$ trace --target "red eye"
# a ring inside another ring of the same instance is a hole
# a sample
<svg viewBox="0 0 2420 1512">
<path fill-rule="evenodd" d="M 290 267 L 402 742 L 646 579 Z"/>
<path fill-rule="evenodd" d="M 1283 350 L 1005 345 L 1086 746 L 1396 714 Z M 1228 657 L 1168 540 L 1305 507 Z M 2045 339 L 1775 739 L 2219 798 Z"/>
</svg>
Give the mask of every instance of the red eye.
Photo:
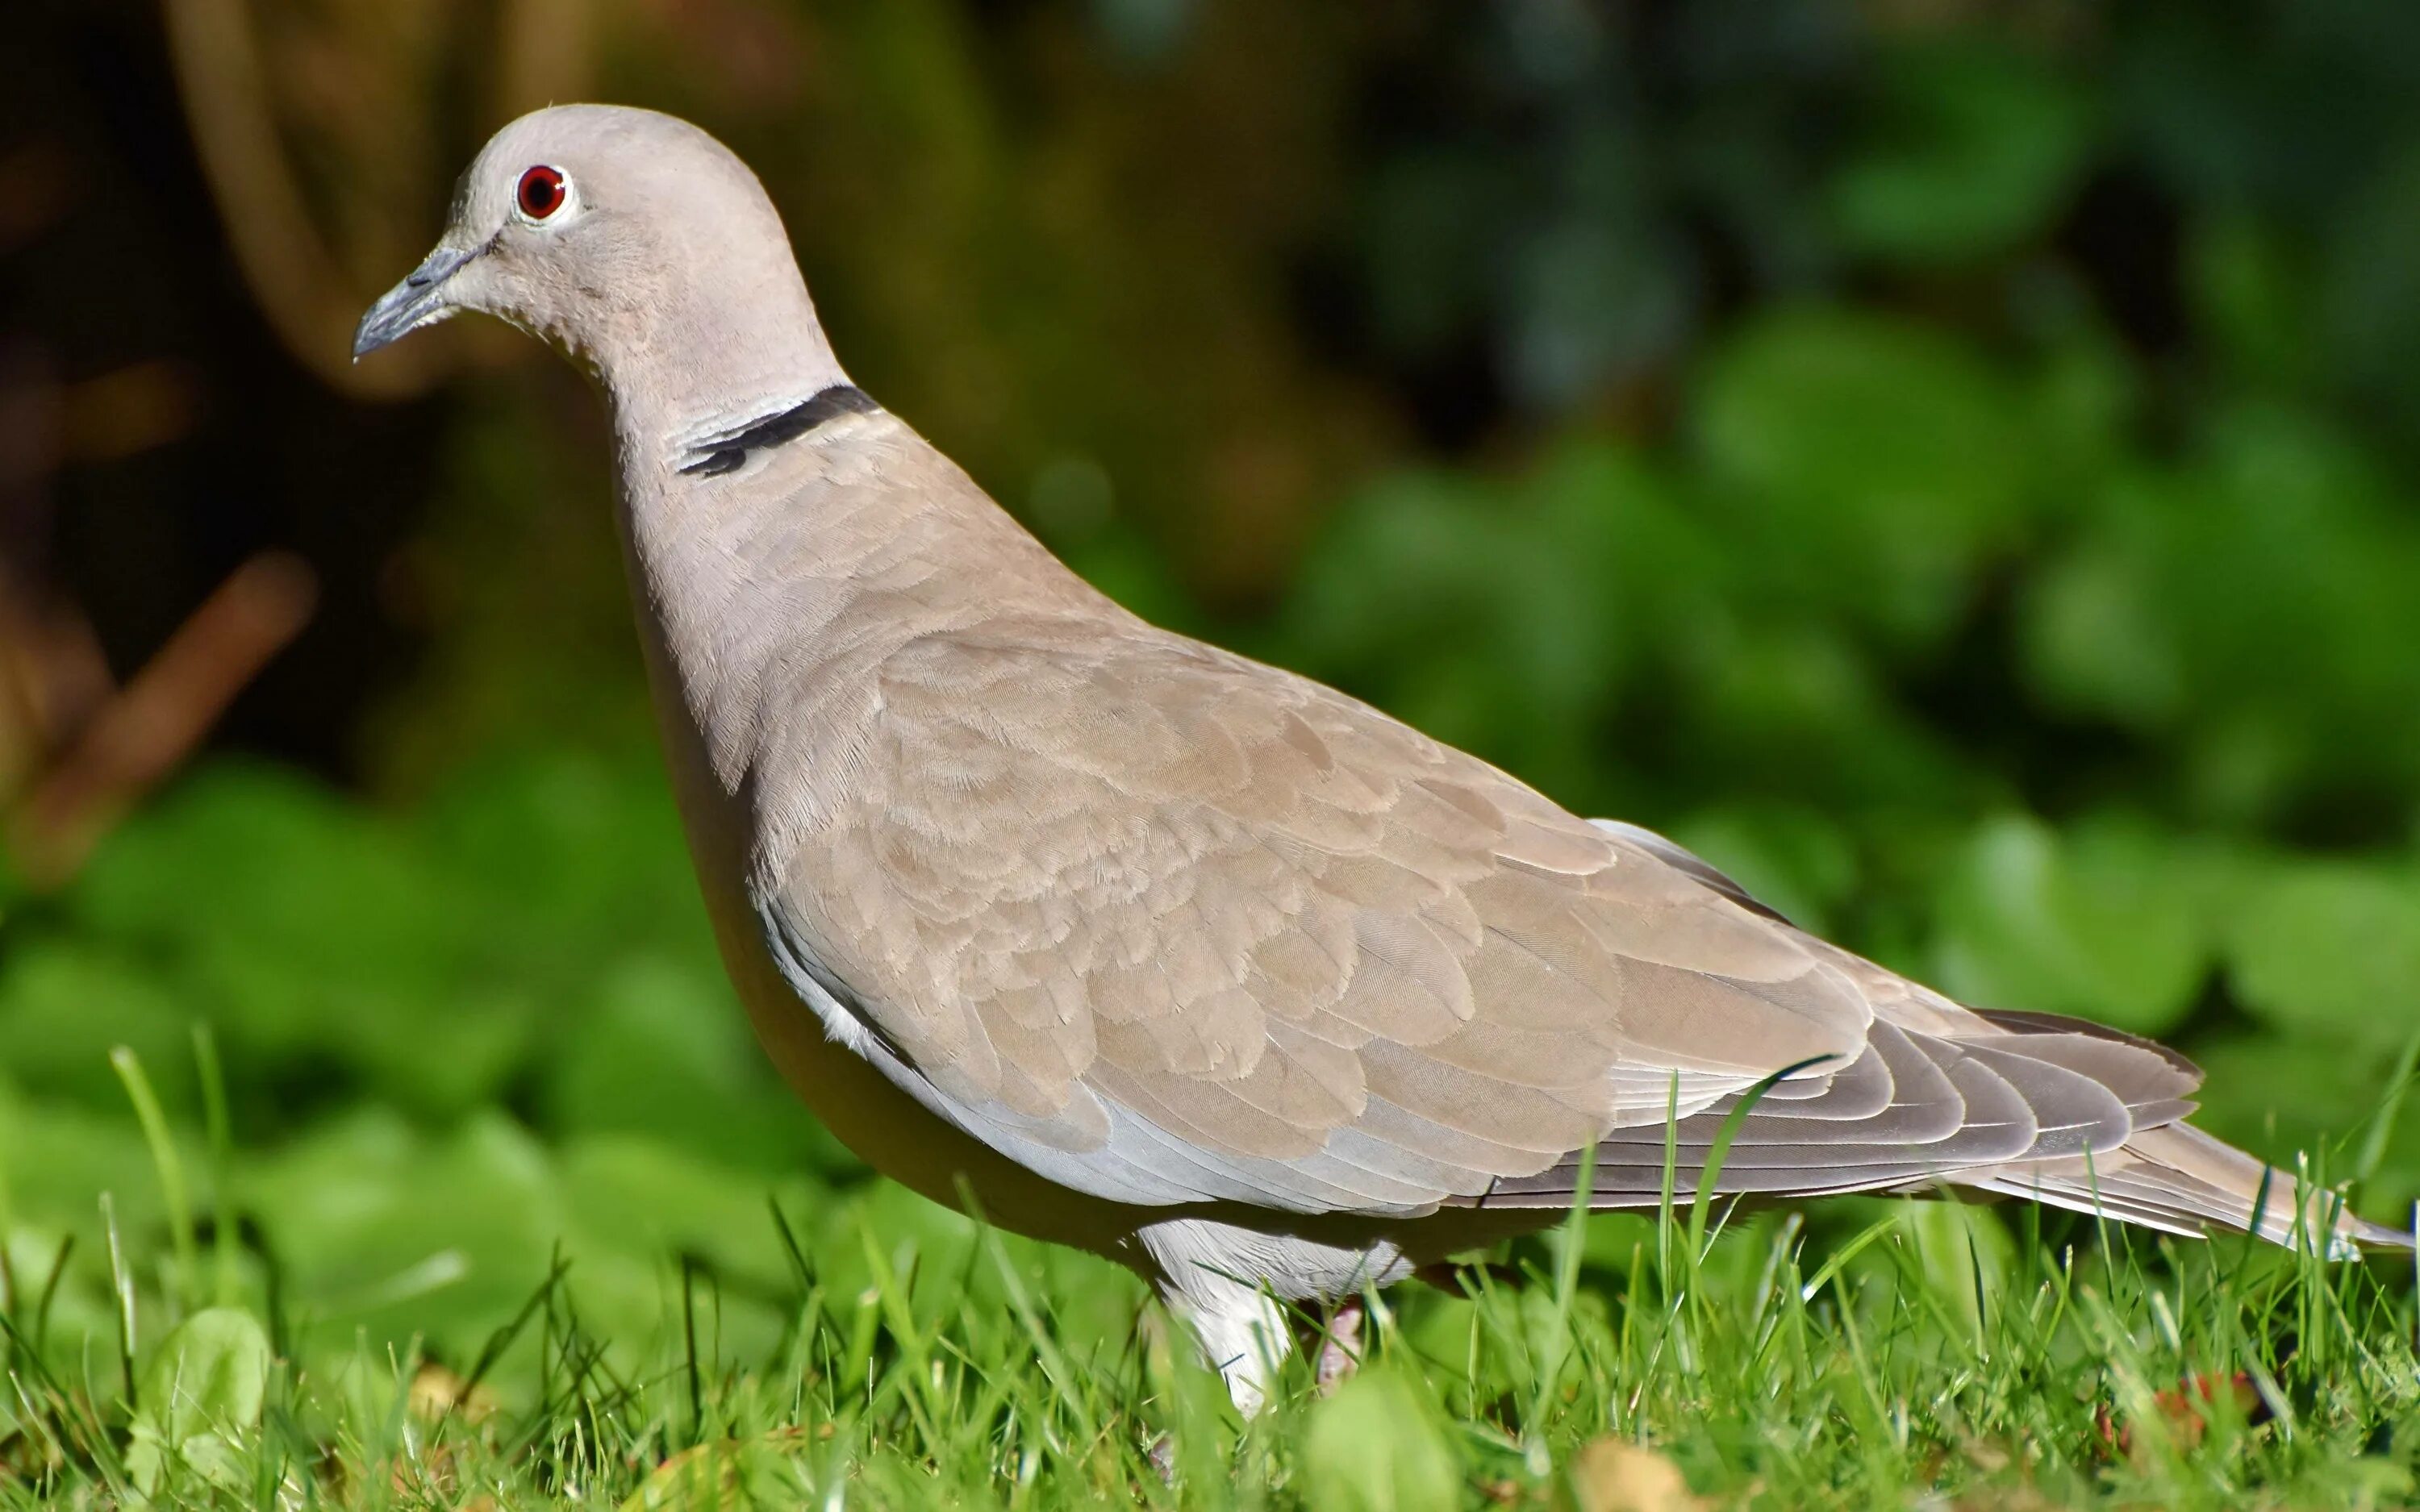
<svg viewBox="0 0 2420 1512">
<path fill-rule="evenodd" d="M 526 170 L 520 180 L 517 192 L 518 205 L 522 213 L 533 220 L 546 220 L 560 208 L 567 197 L 566 177 L 560 171 L 551 166 L 535 165 Z"/>
</svg>

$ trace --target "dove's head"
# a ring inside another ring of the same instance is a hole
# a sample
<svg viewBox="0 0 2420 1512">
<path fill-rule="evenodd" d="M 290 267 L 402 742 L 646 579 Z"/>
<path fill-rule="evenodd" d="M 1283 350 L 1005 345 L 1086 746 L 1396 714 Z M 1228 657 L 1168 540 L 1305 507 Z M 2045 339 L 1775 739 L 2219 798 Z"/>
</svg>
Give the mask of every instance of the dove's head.
<svg viewBox="0 0 2420 1512">
<path fill-rule="evenodd" d="M 421 266 L 372 305 L 357 329 L 355 360 L 460 310 L 486 312 L 541 337 L 601 378 L 618 401 L 713 393 L 743 400 L 751 391 L 811 393 L 837 377 L 779 216 L 756 177 L 736 155 L 702 130 L 670 116 L 622 107 L 577 104 L 542 109 L 510 123 L 490 139 L 458 184 L 447 228 Z"/>
</svg>

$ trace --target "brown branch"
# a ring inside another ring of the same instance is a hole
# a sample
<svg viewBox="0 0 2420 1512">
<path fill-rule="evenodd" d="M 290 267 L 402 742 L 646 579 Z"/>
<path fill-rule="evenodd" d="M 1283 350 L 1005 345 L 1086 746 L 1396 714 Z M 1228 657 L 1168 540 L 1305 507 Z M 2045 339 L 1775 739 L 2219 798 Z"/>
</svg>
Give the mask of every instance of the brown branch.
<svg viewBox="0 0 2420 1512">
<path fill-rule="evenodd" d="M 305 563 L 289 553 L 271 552 L 249 559 L 205 601 L 118 696 L 102 708 L 15 817 L 11 835 L 13 852 L 29 881 L 54 887 L 74 873 L 107 829 L 183 760 L 237 695 L 306 625 L 316 600 L 316 579 Z"/>
</svg>

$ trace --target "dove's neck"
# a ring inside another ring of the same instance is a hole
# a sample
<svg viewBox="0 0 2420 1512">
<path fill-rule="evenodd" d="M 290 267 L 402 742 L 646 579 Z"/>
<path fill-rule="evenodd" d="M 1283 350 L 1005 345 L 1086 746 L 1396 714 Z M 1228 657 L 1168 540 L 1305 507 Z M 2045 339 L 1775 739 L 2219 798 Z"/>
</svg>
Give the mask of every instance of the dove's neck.
<svg viewBox="0 0 2420 1512">
<path fill-rule="evenodd" d="M 594 365 L 609 397 L 626 463 L 659 458 L 677 468 L 699 442 L 731 434 L 847 380 L 824 334 L 796 268 L 784 263 L 709 298 L 699 290 L 672 288 L 655 304 L 629 312 L 608 335 L 612 349 L 594 354 Z"/>
<path fill-rule="evenodd" d="M 758 841 L 779 839 L 769 831 L 811 823 L 880 716 L 880 666 L 892 650 L 923 636 L 946 635 L 997 620 L 1106 609 L 1108 603 L 1072 575 L 946 457 L 889 412 L 837 407 L 811 429 L 752 452 L 729 472 L 682 471 L 694 409 L 638 410 L 616 403 L 623 530 L 643 635 L 648 639 L 657 702 L 666 723 L 683 722 L 714 788 L 736 801 L 753 787 Z M 814 392 L 837 378 L 838 367 L 804 375 L 795 386 Z"/>
</svg>

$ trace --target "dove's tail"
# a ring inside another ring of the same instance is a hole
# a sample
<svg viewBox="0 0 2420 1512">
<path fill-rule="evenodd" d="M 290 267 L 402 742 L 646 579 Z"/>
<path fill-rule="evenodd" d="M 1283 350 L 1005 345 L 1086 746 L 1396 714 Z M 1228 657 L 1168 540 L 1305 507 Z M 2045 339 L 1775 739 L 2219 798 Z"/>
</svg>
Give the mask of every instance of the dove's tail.
<svg viewBox="0 0 2420 1512">
<path fill-rule="evenodd" d="M 2096 1156 L 2034 1162 L 1958 1177 L 1959 1183 L 2176 1233 L 2199 1236 L 2213 1225 L 2339 1258 L 2352 1258 L 2362 1246 L 2414 1247 L 2414 1234 L 2365 1221 L 2349 1211 L 2338 1193 L 2306 1192 L 2295 1179 L 2185 1123 L 2173 1122 L 2136 1133 L 2118 1148 Z"/>
<path fill-rule="evenodd" d="M 2036 1013 L 1974 1011 L 1971 1027 L 1943 1008 L 1905 1027 L 1878 1011 L 1865 1054 L 1851 1065 L 1766 1087 L 1755 1103 L 1736 1093 L 1670 1123 L 1616 1127 L 1583 1159 L 1575 1153 L 1538 1174 L 1497 1180 L 1477 1207 L 1568 1206 L 1585 1179 L 1592 1207 L 1652 1207 L 1668 1188 L 1680 1201 L 1693 1198 L 1701 1180 L 1716 1193 L 1767 1200 L 1870 1191 L 1917 1193 L 1950 1186 L 2029 1199 L 2187 1236 L 2225 1227 L 2334 1257 L 2352 1257 L 2363 1245 L 2413 1247 L 2413 1236 L 2364 1221 L 2348 1211 L 2341 1193 L 2314 1189 L 2185 1123 L 2201 1072 L 2173 1049 L 2093 1023 Z"/>
</svg>

